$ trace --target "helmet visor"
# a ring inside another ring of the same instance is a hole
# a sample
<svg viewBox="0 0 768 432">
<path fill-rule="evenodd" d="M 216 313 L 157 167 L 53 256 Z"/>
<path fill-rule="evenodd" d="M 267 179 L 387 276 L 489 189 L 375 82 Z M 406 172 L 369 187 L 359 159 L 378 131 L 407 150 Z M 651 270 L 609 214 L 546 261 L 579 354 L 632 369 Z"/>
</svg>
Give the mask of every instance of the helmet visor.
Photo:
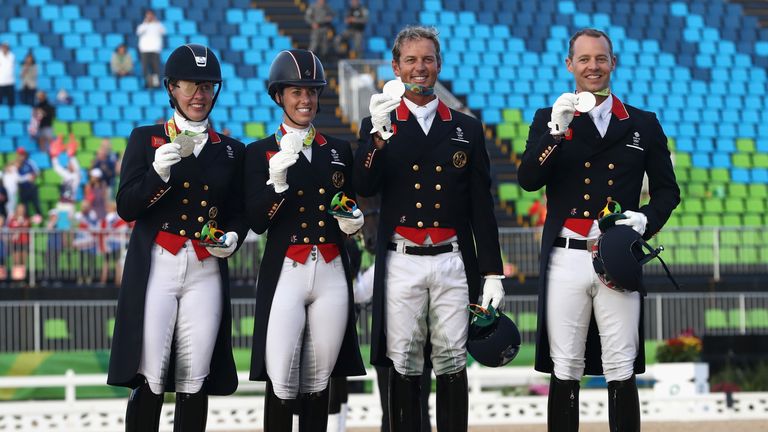
<svg viewBox="0 0 768 432">
<path fill-rule="evenodd" d="M 205 96 L 212 96 L 216 94 L 221 83 L 216 83 L 209 81 L 196 82 L 183 80 L 180 80 L 173 84 L 173 87 L 179 89 L 182 95 L 188 97 L 192 97 L 198 92 Z"/>
</svg>

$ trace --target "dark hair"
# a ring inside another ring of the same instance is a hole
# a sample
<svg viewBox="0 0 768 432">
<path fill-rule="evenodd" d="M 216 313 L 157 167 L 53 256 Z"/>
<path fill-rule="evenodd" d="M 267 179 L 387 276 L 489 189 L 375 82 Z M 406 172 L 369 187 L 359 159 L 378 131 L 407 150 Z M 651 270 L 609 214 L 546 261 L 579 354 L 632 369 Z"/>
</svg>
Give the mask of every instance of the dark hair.
<svg viewBox="0 0 768 432">
<path fill-rule="evenodd" d="M 433 27 L 415 26 L 407 26 L 398 33 L 395 39 L 392 50 L 393 60 L 398 63 L 400 58 L 402 45 L 407 41 L 426 39 L 430 40 L 434 43 L 437 63 L 441 64 L 440 44 L 437 29 Z"/>
<path fill-rule="evenodd" d="M 611 57 L 614 57 L 613 46 L 611 40 L 605 32 L 592 28 L 585 28 L 575 33 L 570 39 L 569 44 L 568 58 L 572 60 L 574 53 L 574 43 L 579 37 L 584 35 L 597 38 L 603 37 L 607 40 L 609 48 L 609 53 Z"/>
</svg>

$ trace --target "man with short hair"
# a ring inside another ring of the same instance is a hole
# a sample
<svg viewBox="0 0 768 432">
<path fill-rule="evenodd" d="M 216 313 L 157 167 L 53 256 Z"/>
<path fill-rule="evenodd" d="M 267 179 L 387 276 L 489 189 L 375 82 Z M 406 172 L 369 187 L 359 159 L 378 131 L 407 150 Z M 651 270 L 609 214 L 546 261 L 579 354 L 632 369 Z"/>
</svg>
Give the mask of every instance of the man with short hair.
<svg viewBox="0 0 768 432">
<path fill-rule="evenodd" d="M 163 38 L 166 32 L 164 25 L 157 19 L 154 11 L 148 8 L 145 12 L 144 21 L 137 28 L 136 33 L 138 37 L 138 47 L 142 69 L 145 80 L 145 86 L 148 88 L 156 88 L 160 86 L 159 73 L 160 75 L 160 54 L 163 49 Z"/>
<path fill-rule="evenodd" d="M 578 31 L 571 39 L 565 67 L 574 75 L 576 92 L 561 94 L 552 107 L 538 110 L 531 125 L 526 148 L 518 172 L 519 185 L 528 192 L 546 188 L 547 214 L 543 229 L 540 265 L 536 370 L 552 374 L 549 395 L 548 423 L 550 431 L 565 432 L 577 431 L 579 426 L 579 382 L 584 374 L 604 375 L 608 383 L 610 430 L 614 432 L 640 431 L 640 414 L 635 374 L 644 372 L 642 297 L 639 292 L 625 290 L 603 282 L 592 266 L 593 247 L 600 234 L 598 219 L 601 209 L 618 209 L 617 202 L 625 210 L 616 224 L 629 226 L 647 239 L 660 230 L 680 200 L 666 137 L 655 115 L 625 104 L 610 92 L 610 78 L 617 64 L 611 41 L 604 32 L 592 28 Z M 645 173 L 649 180 L 650 202 L 641 206 L 640 197 Z"/>
<path fill-rule="evenodd" d="M 0 42 L 0 104 L 7 104 L 12 107 L 15 103 L 15 57 L 7 42 Z"/>
<path fill-rule="evenodd" d="M 392 68 L 405 87 L 404 98 L 388 93 L 372 95 L 370 105 L 371 116 L 362 121 L 358 148 L 355 160 L 354 183 L 360 195 L 369 196 L 380 193 L 381 201 L 373 296 L 372 363 L 377 366 L 391 366 L 389 402 L 391 432 L 419 431 L 421 420 L 419 395 L 422 391 L 420 383 L 424 365 L 424 346 L 429 336 L 432 349 L 431 360 L 437 379 L 437 430 L 467 431 L 468 411 L 466 363 L 469 318 L 468 305 L 478 301 L 483 276 L 483 306 L 499 306 L 504 297 L 501 255 L 491 189 L 490 166 L 482 125 L 478 120 L 448 108 L 433 92 L 441 67 L 440 44 L 435 28 L 407 27 L 397 34 L 392 51 Z"/>
</svg>

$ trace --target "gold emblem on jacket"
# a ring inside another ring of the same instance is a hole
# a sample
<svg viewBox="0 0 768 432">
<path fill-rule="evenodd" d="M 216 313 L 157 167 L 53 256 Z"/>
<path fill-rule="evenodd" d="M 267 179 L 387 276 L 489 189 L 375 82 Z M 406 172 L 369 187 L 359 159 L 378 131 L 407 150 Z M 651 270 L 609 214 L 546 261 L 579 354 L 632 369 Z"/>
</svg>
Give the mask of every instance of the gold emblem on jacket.
<svg viewBox="0 0 768 432">
<path fill-rule="evenodd" d="M 332 183 L 334 187 L 338 189 L 342 188 L 345 183 L 345 178 L 343 172 L 339 171 L 335 171 L 332 175 Z"/>
<path fill-rule="evenodd" d="M 458 151 L 453 155 L 452 159 L 453 165 L 457 168 L 463 168 L 467 163 L 467 154 L 463 151 Z"/>
</svg>

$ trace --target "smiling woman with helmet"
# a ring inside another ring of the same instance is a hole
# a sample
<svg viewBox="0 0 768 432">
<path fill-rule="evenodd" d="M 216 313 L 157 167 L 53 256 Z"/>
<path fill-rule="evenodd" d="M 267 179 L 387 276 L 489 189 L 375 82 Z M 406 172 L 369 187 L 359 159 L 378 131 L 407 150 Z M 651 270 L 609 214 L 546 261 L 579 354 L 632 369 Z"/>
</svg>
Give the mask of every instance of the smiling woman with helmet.
<svg viewBox="0 0 768 432">
<path fill-rule="evenodd" d="M 217 56 L 206 46 L 189 44 L 175 48 L 166 62 L 164 82 L 174 113 L 164 124 L 139 127 L 133 130 L 124 155 L 117 199 L 117 212 L 124 220 L 135 223 L 127 253 L 116 318 L 108 380 L 108 384 L 133 388 L 126 411 L 126 432 L 157 431 L 164 391 L 176 391 L 174 431 L 205 431 L 208 394 L 221 395 L 232 394 L 238 385 L 231 345 L 231 323 L 227 258 L 236 250 L 247 232 L 243 211 L 243 143 L 214 132 L 208 120 L 222 85 L 221 70 Z M 201 238 L 202 228 L 214 226 L 227 233 L 212 242 Z"/>
<path fill-rule="evenodd" d="M 359 209 L 331 214 L 333 198 L 343 192 L 354 200 L 351 182 L 352 154 L 349 143 L 320 133 L 312 124 L 318 110 L 318 99 L 326 83 L 323 66 L 311 50 L 292 50 L 279 52 L 270 67 L 268 93 L 284 111 L 282 123 L 274 134 L 248 145 L 246 155 L 246 210 L 251 228 L 259 234 L 269 230 L 256 291 L 256 312 L 250 379 L 267 381 L 264 428 L 266 432 L 291 430 L 293 407 L 298 403 L 299 431 L 326 431 L 328 412 L 328 383 L 330 376 L 364 375 L 365 371 L 359 351 L 355 327 L 350 267 L 344 240 L 363 226 L 363 215 Z"/>
</svg>

